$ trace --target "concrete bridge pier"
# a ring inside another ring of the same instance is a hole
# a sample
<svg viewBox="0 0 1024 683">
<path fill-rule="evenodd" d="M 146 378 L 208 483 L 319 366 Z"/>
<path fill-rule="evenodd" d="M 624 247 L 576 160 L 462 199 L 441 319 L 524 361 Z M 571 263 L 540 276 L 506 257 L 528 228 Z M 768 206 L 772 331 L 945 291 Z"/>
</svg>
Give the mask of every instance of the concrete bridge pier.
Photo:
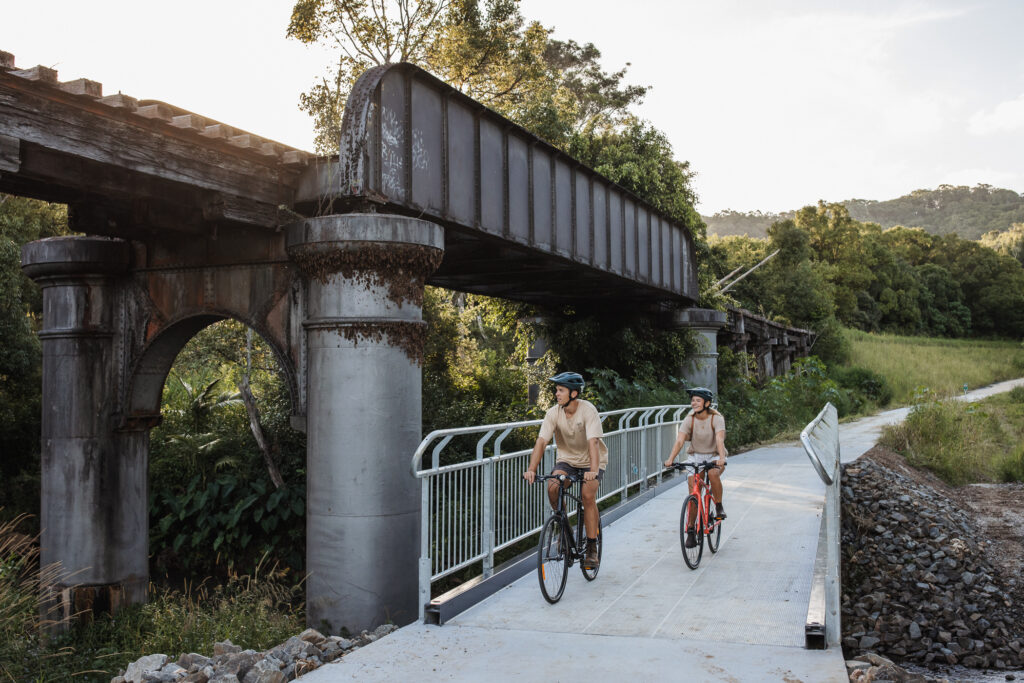
<svg viewBox="0 0 1024 683">
<path fill-rule="evenodd" d="M 410 471 L 410 459 L 421 438 L 421 367 L 426 328 L 421 315 L 425 278 L 439 266 L 445 245 L 442 227 L 423 220 L 383 214 L 347 214 L 309 218 L 288 227 L 287 251 L 303 277 L 303 325 L 306 349 L 307 447 L 307 622 L 316 627 L 326 620 L 332 632 L 372 628 L 388 620 L 405 625 L 417 617 L 420 486 Z"/>
<path fill-rule="evenodd" d="M 116 428 L 121 362 L 118 346 L 121 304 L 119 280 L 130 264 L 130 245 L 123 240 L 97 237 L 59 237 L 25 244 L 22 253 L 23 271 L 41 285 L 43 293 L 42 355 L 41 514 L 41 565 L 59 563 L 60 577 L 43 588 L 43 618 L 67 625 L 63 619 L 84 613 L 114 611 L 123 604 L 145 601 L 148 580 L 147 432 L 117 433 Z"/>
<path fill-rule="evenodd" d="M 694 358 L 682 371 L 683 376 L 690 384 L 709 388 L 718 396 L 717 365 L 717 334 L 727 323 L 727 313 L 711 309 L 691 308 L 677 312 L 670 324 L 677 328 L 686 328 L 694 330 L 698 335 L 701 350 L 695 354 Z"/>
</svg>

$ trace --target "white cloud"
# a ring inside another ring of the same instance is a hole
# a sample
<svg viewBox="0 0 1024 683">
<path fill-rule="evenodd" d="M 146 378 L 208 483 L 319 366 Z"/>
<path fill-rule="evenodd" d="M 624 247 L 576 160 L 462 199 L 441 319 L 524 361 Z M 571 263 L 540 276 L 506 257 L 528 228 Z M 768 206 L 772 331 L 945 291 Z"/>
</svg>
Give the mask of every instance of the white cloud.
<svg viewBox="0 0 1024 683">
<path fill-rule="evenodd" d="M 1024 92 L 1015 99 L 1003 102 L 990 111 L 977 111 L 969 120 L 968 130 L 971 134 L 980 136 L 994 133 L 1024 129 Z"/>
</svg>

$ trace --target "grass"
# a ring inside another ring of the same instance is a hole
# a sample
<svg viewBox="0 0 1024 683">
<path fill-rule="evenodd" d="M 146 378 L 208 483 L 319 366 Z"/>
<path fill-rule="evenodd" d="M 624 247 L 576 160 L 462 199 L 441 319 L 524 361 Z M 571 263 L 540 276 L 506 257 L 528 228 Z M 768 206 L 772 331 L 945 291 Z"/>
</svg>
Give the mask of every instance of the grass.
<svg viewBox="0 0 1024 683">
<path fill-rule="evenodd" d="M 950 400 L 924 402 L 916 405 L 902 424 L 885 428 L 880 443 L 903 454 L 910 464 L 930 470 L 949 484 L 956 485 L 978 482 L 1001 482 L 1024 481 L 1024 387 L 1017 387 L 1008 393 L 994 396 L 972 404 Z"/>
<path fill-rule="evenodd" d="M 196 652 L 212 655 L 213 643 L 228 639 L 244 648 L 264 650 L 304 630 L 304 614 L 298 599 L 302 588 L 286 582 L 281 572 L 272 571 L 231 578 L 225 585 L 211 586 L 203 583 L 180 590 L 151 587 L 150 602 L 124 609 L 112 616 L 104 616 L 44 642 L 39 635 L 38 599 L 40 580 L 37 539 L 21 532 L 27 521 L 23 516 L 0 525 L 0 681 L 109 681 L 118 671 L 145 654 L 164 653 L 175 659 L 183 652 Z M 57 575 L 53 570 L 44 570 L 42 581 L 48 583 Z"/>
<path fill-rule="evenodd" d="M 965 384 L 971 389 L 988 385 L 992 383 L 1024 376 L 1024 346 L 1015 341 L 991 341 L 930 338 L 868 333 L 847 329 L 845 333 L 850 344 L 851 352 L 849 365 L 867 368 L 885 377 L 893 390 L 893 403 L 905 405 L 911 403 L 920 388 L 927 387 L 934 395 L 945 396 L 961 393 Z"/>
</svg>

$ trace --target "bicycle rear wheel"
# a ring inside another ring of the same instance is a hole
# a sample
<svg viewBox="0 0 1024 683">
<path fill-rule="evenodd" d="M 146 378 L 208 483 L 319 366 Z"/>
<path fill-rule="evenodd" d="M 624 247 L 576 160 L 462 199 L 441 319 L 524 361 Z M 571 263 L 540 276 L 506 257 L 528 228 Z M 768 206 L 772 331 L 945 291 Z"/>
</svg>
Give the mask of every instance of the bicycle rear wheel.
<svg viewBox="0 0 1024 683">
<path fill-rule="evenodd" d="M 710 527 L 707 531 L 706 535 L 708 548 L 712 553 L 716 553 L 720 546 L 720 540 L 723 520 L 718 520 L 714 518 L 714 513 L 710 511 L 714 509 L 713 500 L 710 495 L 705 498 L 706 508 L 709 512 L 709 521 Z"/>
<path fill-rule="evenodd" d="M 538 549 L 538 577 L 542 594 L 548 602 L 554 604 L 562 597 L 567 578 L 569 563 L 566 535 L 561 519 L 553 514 L 547 521 L 542 529 Z"/>
<path fill-rule="evenodd" d="M 680 526 L 680 542 L 685 563 L 691 569 L 696 569 L 699 565 L 703 550 L 703 536 L 698 522 L 699 512 L 699 504 L 696 496 L 690 494 L 684 502 L 681 513 Z M 688 548 L 686 544 L 687 529 L 694 528 L 695 546 Z"/>
<path fill-rule="evenodd" d="M 600 564 L 596 567 L 592 569 L 587 569 L 585 561 L 581 561 L 581 570 L 587 581 L 592 581 L 596 578 L 600 568 Z M 599 562 L 601 561 L 603 546 L 603 538 L 601 525 L 599 519 L 599 526 L 597 538 L 597 554 Z M 584 539 L 584 553 L 586 549 L 586 542 Z M 582 535 L 585 540 L 586 536 L 585 531 Z M 583 523 L 582 518 L 578 523 L 582 525 Z"/>
</svg>

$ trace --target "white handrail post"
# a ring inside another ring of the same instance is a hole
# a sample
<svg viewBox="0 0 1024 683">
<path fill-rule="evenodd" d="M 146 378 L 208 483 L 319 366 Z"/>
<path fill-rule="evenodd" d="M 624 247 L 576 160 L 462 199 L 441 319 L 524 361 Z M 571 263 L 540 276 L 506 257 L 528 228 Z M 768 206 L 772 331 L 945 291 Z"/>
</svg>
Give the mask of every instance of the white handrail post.
<svg viewBox="0 0 1024 683">
<path fill-rule="evenodd" d="M 421 550 L 418 569 L 419 575 L 419 621 L 424 621 L 426 606 L 431 600 L 431 582 L 432 569 L 430 531 L 430 477 L 422 477 L 421 482 L 421 537 L 420 542 Z"/>
<path fill-rule="evenodd" d="M 483 577 L 487 578 L 493 575 L 494 567 L 494 532 L 495 482 L 494 470 L 495 466 L 494 459 L 490 459 L 484 464 L 483 481 L 483 504 L 481 532 L 482 549 L 486 554 L 483 561 Z"/>
</svg>

